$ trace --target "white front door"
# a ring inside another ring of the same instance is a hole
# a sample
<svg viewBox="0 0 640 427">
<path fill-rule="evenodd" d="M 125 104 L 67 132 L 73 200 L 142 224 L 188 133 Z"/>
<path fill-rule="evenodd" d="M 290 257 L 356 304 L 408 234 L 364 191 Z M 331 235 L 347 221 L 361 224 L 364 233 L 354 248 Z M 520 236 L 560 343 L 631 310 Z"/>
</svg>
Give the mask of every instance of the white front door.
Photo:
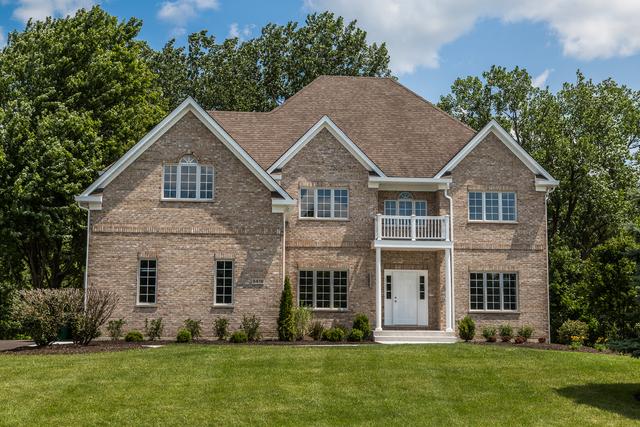
<svg viewBox="0 0 640 427">
<path fill-rule="evenodd" d="M 427 271 L 403 270 L 389 270 L 385 272 L 385 325 L 427 325 Z"/>
</svg>

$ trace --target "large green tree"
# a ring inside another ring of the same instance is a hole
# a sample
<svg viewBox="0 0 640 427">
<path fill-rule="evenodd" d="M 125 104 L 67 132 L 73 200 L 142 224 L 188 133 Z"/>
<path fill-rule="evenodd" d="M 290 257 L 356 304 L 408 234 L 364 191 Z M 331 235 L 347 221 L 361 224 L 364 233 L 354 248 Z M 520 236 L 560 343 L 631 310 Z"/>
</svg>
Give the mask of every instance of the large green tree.
<svg viewBox="0 0 640 427">
<path fill-rule="evenodd" d="M 325 12 L 309 15 L 303 26 L 293 21 L 283 25 L 269 24 L 264 27 L 258 37 L 244 41 L 235 38 L 227 39 L 220 43 L 205 31 L 190 34 L 186 48 L 176 46 L 175 40 L 171 40 L 158 52 L 148 49 L 147 56 L 150 66 L 156 72 L 164 94 L 171 106 L 175 106 L 187 96 L 193 96 L 204 108 L 245 111 L 269 111 L 320 75 L 390 76 L 388 52 L 385 45 L 367 44 L 366 32 L 358 28 L 355 21 L 345 25 L 343 18 Z"/>
<path fill-rule="evenodd" d="M 79 284 L 83 262 L 86 217 L 72 199 L 94 180 L 100 171 L 118 158 L 163 116 L 166 106 L 154 76 L 142 58 L 143 43 L 135 40 L 141 28 L 141 21 L 134 19 L 121 23 L 98 7 L 89 10 L 81 10 L 71 17 L 28 23 L 23 31 L 10 33 L 7 45 L 0 53 L 0 198 L 0 235 L 3 263 L 17 278 L 26 271 L 30 283 L 36 287 L 56 287 Z"/>
</svg>

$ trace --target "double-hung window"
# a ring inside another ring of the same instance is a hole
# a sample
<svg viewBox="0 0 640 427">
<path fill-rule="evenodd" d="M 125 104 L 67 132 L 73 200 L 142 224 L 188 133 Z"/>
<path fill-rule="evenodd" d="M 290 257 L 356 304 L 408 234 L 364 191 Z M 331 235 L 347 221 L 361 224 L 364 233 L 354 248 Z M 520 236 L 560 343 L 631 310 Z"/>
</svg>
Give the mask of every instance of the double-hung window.
<svg viewBox="0 0 640 427">
<path fill-rule="evenodd" d="M 339 188 L 302 188 L 300 191 L 300 218 L 306 218 L 329 219 L 348 219 L 349 194 L 347 189 Z"/>
<path fill-rule="evenodd" d="M 347 309 L 347 271 L 303 270 L 299 272 L 298 297 L 300 306 L 305 306 L 317 309 Z"/>
<path fill-rule="evenodd" d="M 470 275 L 470 310 L 493 311 L 513 311 L 517 310 L 517 273 L 483 272 L 472 272 Z"/>
<path fill-rule="evenodd" d="M 201 165 L 191 156 L 184 156 L 178 164 L 165 164 L 163 170 L 163 199 L 190 200 L 213 200 L 214 171 L 213 167 L 208 165 Z"/>
<path fill-rule="evenodd" d="M 157 261 L 154 259 L 139 259 L 138 280 L 138 293 L 137 303 L 141 305 L 151 305 L 156 304 L 157 296 Z"/>
<path fill-rule="evenodd" d="M 468 217 L 470 221 L 514 222 L 517 220 L 516 203 L 516 194 L 513 192 L 477 192 L 473 191 L 468 193 Z"/>
<path fill-rule="evenodd" d="M 216 260 L 216 268 L 214 292 L 214 305 L 233 305 L 233 261 L 229 260 Z"/>
</svg>

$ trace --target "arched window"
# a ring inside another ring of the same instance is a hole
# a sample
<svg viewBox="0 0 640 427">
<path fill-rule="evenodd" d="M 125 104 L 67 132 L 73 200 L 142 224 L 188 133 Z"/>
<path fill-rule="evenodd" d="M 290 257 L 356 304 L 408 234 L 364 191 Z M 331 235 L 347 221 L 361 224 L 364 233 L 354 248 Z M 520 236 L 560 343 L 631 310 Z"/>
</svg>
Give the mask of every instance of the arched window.
<svg viewBox="0 0 640 427">
<path fill-rule="evenodd" d="M 187 155 L 180 159 L 179 164 L 168 164 L 164 165 L 163 192 L 163 199 L 192 200 L 213 200 L 213 181 L 214 175 L 212 166 L 202 165 L 198 164 L 194 157 Z"/>
<path fill-rule="evenodd" d="M 403 216 L 409 216 L 413 215 L 420 216 L 427 216 L 427 204 L 425 200 L 414 200 L 413 195 L 409 192 L 401 192 L 398 196 L 398 200 L 385 200 L 384 205 L 384 215 Z"/>
</svg>

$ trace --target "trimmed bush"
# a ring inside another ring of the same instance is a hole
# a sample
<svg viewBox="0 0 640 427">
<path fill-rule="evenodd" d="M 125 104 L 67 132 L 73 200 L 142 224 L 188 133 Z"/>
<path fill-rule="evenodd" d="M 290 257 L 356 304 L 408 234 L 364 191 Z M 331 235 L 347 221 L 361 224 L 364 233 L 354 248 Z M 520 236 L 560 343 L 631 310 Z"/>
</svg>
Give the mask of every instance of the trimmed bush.
<svg viewBox="0 0 640 427">
<path fill-rule="evenodd" d="M 497 338 L 497 328 L 494 326 L 487 326 L 483 328 L 482 333 L 483 336 L 487 342 L 496 342 Z"/>
<path fill-rule="evenodd" d="M 323 333 L 325 329 L 323 325 L 320 321 L 316 321 L 312 323 L 311 329 L 309 335 L 315 340 L 317 341 L 322 339 L 323 337 Z"/>
<path fill-rule="evenodd" d="M 145 328 L 145 333 L 150 341 L 153 341 L 160 338 L 163 332 L 164 327 L 162 318 L 149 320 L 145 318 L 145 323 L 144 330 Z"/>
<path fill-rule="evenodd" d="M 371 334 L 371 328 L 368 317 L 364 313 L 360 313 L 355 315 L 352 328 L 362 331 L 363 335 L 363 339 L 368 339 Z"/>
<path fill-rule="evenodd" d="M 256 341 L 261 339 L 260 325 L 261 323 L 260 319 L 254 314 L 249 315 L 243 315 L 243 318 L 241 322 L 241 329 L 246 333 L 248 341 Z"/>
<path fill-rule="evenodd" d="M 214 328 L 215 336 L 220 340 L 226 340 L 229 335 L 229 322 L 227 318 L 223 317 L 219 317 L 214 320 Z"/>
<path fill-rule="evenodd" d="M 289 277 L 285 276 L 284 287 L 281 295 L 278 320 L 277 322 L 278 336 L 281 341 L 291 341 L 295 339 L 295 334 L 293 320 L 293 311 L 294 307 L 293 302 L 293 296 L 291 284 Z"/>
<path fill-rule="evenodd" d="M 534 332 L 534 328 L 529 325 L 524 325 L 518 329 L 517 334 L 518 336 L 523 337 L 526 341 L 530 339 Z"/>
<path fill-rule="evenodd" d="M 309 332 L 310 328 L 310 324 L 312 316 L 311 310 L 307 307 L 295 307 L 292 312 L 293 326 L 293 336 L 296 340 L 300 340 L 304 338 Z"/>
<path fill-rule="evenodd" d="M 578 341 L 582 344 L 587 336 L 588 332 L 588 325 L 584 322 L 576 320 L 566 320 L 558 329 L 558 338 L 560 343 L 567 344 L 571 344 Z M 580 337 L 582 339 L 576 339 Z"/>
<path fill-rule="evenodd" d="M 630 354 L 635 356 L 633 357 L 639 357 L 634 355 L 635 353 L 640 354 L 640 339 L 636 338 L 634 339 L 629 339 L 623 340 L 611 341 L 606 344 L 608 348 L 616 352 Z"/>
<path fill-rule="evenodd" d="M 248 339 L 247 333 L 243 330 L 237 330 L 231 335 L 230 340 L 233 343 L 245 343 L 249 340 Z"/>
<path fill-rule="evenodd" d="M 363 341 L 364 337 L 364 334 L 362 330 L 353 328 L 349 333 L 348 338 L 347 336 L 348 341 L 355 342 L 359 342 Z"/>
<path fill-rule="evenodd" d="M 144 338 L 141 332 L 136 330 L 133 330 L 128 332 L 125 336 L 125 341 L 128 342 L 141 342 L 145 339 Z"/>
<path fill-rule="evenodd" d="M 202 332 L 201 321 L 199 320 L 194 320 L 189 318 L 184 321 L 185 327 L 190 333 L 193 340 L 197 339 L 201 336 Z"/>
<path fill-rule="evenodd" d="M 108 322 L 107 329 L 108 333 L 112 340 L 117 340 L 121 338 L 123 333 L 122 329 L 126 322 L 124 319 L 121 318 L 117 320 L 112 320 Z"/>
<path fill-rule="evenodd" d="M 346 333 L 344 329 L 343 328 L 338 326 L 339 327 L 334 327 L 324 330 L 323 335 L 323 339 L 327 341 L 334 342 L 338 342 L 342 341 L 345 337 Z"/>
<path fill-rule="evenodd" d="M 186 328 L 182 328 L 178 331 L 177 335 L 176 340 L 179 343 L 187 343 L 192 341 L 192 334 L 190 330 Z"/>
<path fill-rule="evenodd" d="M 458 331 L 459 337 L 465 341 L 470 341 L 474 338 L 475 334 L 475 322 L 471 317 L 467 315 L 458 322 Z"/>
<path fill-rule="evenodd" d="M 504 324 L 499 327 L 499 333 L 502 342 L 510 342 L 513 337 L 513 327 L 508 324 Z"/>
<path fill-rule="evenodd" d="M 30 336 L 38 346 L 43 346 L 48 345 L 55 341 L 61 329 L 68 324 L 69 314 L 73 305 L 73 293 L 74 289 L 33 289 L 20 292 L 20 298 L 15 310 L 17 320 L 22 326 L 24 332 Z"/>
</svg>

